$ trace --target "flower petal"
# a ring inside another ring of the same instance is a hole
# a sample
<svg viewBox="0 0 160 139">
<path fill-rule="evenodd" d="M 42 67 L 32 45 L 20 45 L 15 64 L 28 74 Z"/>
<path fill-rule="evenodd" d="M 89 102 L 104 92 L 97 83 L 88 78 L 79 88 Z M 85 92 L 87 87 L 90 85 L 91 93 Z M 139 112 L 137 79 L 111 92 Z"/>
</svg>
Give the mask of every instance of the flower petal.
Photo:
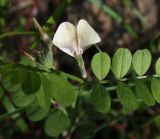
<svg viewBox="0 0 160 139">
<path fill-rule="evenodd" d="M 89 46 L 90 45 L 100 42 L 101 40 L 99 36 L 95 30 L 90 26 L 88 22 L 82 19 L 81 19 L 78 24 L 77 27 L 78 44 L 78 46 L 82 48 L 84 52 Z"/>
<path fill-rule="evenodd" d="M 72 56 L 74 56 L 74 52 L 75 50 L 78 46 L 76 34 L 76 29 L 74 25 L 68 22 L 64 22 L 60 24 L 54 36 L 53 41 L 54 45 L 55 45 L 60 49 L 66 53 Z"/>
</svg>

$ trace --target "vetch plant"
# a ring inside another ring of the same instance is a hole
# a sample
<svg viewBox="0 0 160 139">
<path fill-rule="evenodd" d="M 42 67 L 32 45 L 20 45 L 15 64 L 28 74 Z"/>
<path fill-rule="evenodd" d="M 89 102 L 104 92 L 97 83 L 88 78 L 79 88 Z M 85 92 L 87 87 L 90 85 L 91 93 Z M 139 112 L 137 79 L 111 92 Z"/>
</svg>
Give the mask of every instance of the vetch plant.
<svg viewBox="0 0 160 139">
<path fill-rule="evenodd" d="M 82 57 L 83 52 L 88 49 L 92 45 L 101 41 L 100 37 L 92 27 L 85 20 L 81 19 L 76 27 L 72 24 L 68 22 L 64 22 L 60 24 L 52 40 L 50 38 L 43 27 L 40 26 L 38 22 L 34 19 L 34 23 L 40 34 L 41 38 L 47 45 L 47 49 L 40 54 L 38 62 L 35 58 L 30 58 L 30 55 L 21 60 L 19 64 L 8 63 L 1 60 L 0 65 L 1 84 L 0 91 L 0 98 L 4 97 L 6 99 L 2 99 L 2 103 L 9 112 L 1 116 L 0 115 L 0 120 L 3 120 L 7 117 L 11 117 L 14 121 L 17 117 L 21 117 L 19 113 L 23 111 L 29 120 L 33 122 L 44 120 L 44 129 L 47 135 L 53 137 L 57 137 L 61 135 L 70 136 L 75 132 L 81 133 L 80 127 L 85 128 L 84 123 L 92 127 L 92 131 L 87 130 L 87 133 L 79 135 L 84 135 L 84 138 L 92 137 L 100 130 L 108 126 L 108 118 L 112 121 L 122 121 L 128 113 L 136 111 L 143 108 L 147 108 L 156 105 L 156 103 L 160 103 L 160 57 L 155 63 L 155 74 L 149 76 L 147 72 L 151 66 L 152 60 L 151 52 L 147 49 L 139 50 L 136 51 L 133 56 L 129 49 L 125 48 L 120 48 L 116 50 L 112 56 L 101 50 L 94 55 L 91 61 L 91 68 L 96 78 L 91 78 L 94 80 L 90 81 L 86 80 L 87 75 L 84 61 Z M 63 72 L 56 68 L 54 63 L 52 47 L 57 46 L 60 50 L 75 58 L 80 68 L 83 79 L 65 72 Z M 92 120 L 101 117 L 107 113 L 107 119 L 104 124 L 100 125 Z M 116 103 L 120 104 L 120 108 L 116 111 L 113 107 L 115 102 Z M 10 93 L 10 99 L 6 94 Z M 11 110 L 7 107 L 8 103 Z M 121 114 L 123 118 L 119 118 Z"/>
</svg>

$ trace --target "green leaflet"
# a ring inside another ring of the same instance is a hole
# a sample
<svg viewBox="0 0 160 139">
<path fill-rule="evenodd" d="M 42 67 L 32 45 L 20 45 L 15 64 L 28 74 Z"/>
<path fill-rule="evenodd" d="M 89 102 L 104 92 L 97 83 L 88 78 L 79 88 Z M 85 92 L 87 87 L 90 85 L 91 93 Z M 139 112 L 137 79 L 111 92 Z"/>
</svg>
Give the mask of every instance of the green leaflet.
<svg viewBox="0 0 160 139">
<path fill-rule="evenodd" d="M 96 84 L 98 85 L 95 85 L 92 91 L 91 96 L 91 101 L 97 111 L 100 112 L 105 113 L 109 111 L 111 105 L 111 101 L 110 96 L 108 92 L 106 90 L 101 84 Z"/>
<path fill-rule="evenodd" d="M 124 77 L 126 75 L 130 68 L 132 60 L 132 55 L 131 53 L 128 49 L 124 48 L 119 48 L 114 54 L 112 60 L 112 70 L 116 78 L 120 79 Z"/>
<path fill-rule="evenodd" d="M 28 71 L 22 84 L 22 88 L 25 93 L 28 94 L 32 94 L 37 92 L 41 86 L 41 82 L 40 75 L 35 72 L 32 72 Z"/>
<path fill-rule="evenodd" d="M 39 104 L 41 107 L 42 108 L 47 111 L 49 108 L 51 104 L 51 93 L 52 85 L 49 79 L 49 75 L 48 73 L 44 73 L 40 75 L 41 79 L 41 84 L 40 88 L 36 94 L 38 102 L 39 102 Z"/>
<path fill-rule="evenodd" d="M 117 95 L 118 99 L 122 105 L 125 111 L 126 109 L 127 113 L 128 111 L 132 111 L 137 109 L 138 107 L 138 103 L 136 98 L 132 90 L 125 84 L 121 82 L 119 82 L 116 90 Z"/>
<path fill-rule="evenodd" d="M 13 101 L 16 106 L 21 107 L 25 107 L 31 104 L 35 99 L 35 94 L 27 95 L 21 90 L 18 90 L 14 92 L 13 95 Z"/>
<path fill-rule="evenodd" d="M 4 76 L 3 77 L 3 85 L 5 88 L 6 89 L 12 93 L 13 93 L 13 95 L 12 99 L 14 104 L 19 107 L 24 107 L 29 105 L 34 101 L 35 97 L 35 95 L 34 94 L 28 95 L 26 95 L 22 89 L 21 84 L 22 86 L 23 79 L 24 81 L 26 71 L 25 71 L 22 69 L 17 68 L 15 69 L 11 72 L 7 74 Z"/>
<path fill-rule="evenodd" d="M 150 91 L 145 84 L 141 81 L 136 80 L 136 87 L 135 85 L 136 92 L 137 99 L 138 97 L 141 101 L 142 100 L 143 103 L 144 101 L 144 104 L 148 105 L 146 106 L 151 106 L 155 105 L 155 100 Z"/>
<path fill-rule="evenodd" d="M 61 133 L 70 126 L 70 120 L 64 113 L 60 111 L 57 111 L 49 115 L 47 119 L 46 118 L 45 126 L 45 130 L 46 134 L 52 137 L 56 137 L 57 136 L 61 134 L 59 133 Z"/>
<path fill-rule="evenodd" d="M 152 94 L 157 102 L 160 103 L 160 80 L 155 78 L 152 78 L 151 81 L 151 88 Z"/>
<path fill-rule="evenodd" d="M 32 104 L 27 107 L 26 111 L 26 115 L 27 115 L 29 120 L 32 121 L 37 122 L 35 121 L 39 121 L 43 119 L 47 116 L 48 113 L 49 112 L 40 107 L 36 99 Z"/>
<path fill-rule="evenodd" d="M 159 57 L 156 63 L 155 68 L 156 74 L 160 75 L 160 57 Z"/>
<path fill-rule="evenodd" d="M 15 69 L 15 70 L 11 72 L 10 77 L 10 83 L 14 85 L 21 84 L 24 80 L 26 77 L 26 71 L 22 69 L 17 69 L 19 68 Z"/>
<path fill-rule="evenodd" d="M 111 63 L 111 62 L 110 58 L 108 54 L 104 52 L 98 52 L 100 53 L 96 53 L 93 58 L 91 62 L 91 65 L 93 72 L 95 75 L 99 80 L 103 80 L 107 75 L 110 69 Z"/>
<path fill-rule="evenodd" d="M 139 76 L 143 76 L 147 71 L 149 68 L 151 64 L 152 57 L 150 51 L 146 49 L 142 50 L 138 50 L 134 53 L 133 58 L 133 62 L 132 60 L 133 66 L 136 72 Z"/>
<path fill-rule="evenodd" d="M 77 93 L 73 86 L 69 83 L 67 79 L 60 75 L 52 73 L 50 73 L 49 76 L 50 84 L 52 85 L 51 94 L 52 98 L 56 100 L 56 101 L 64 106 L 70 106 L 75 102 L 77 97 Z"/>
<path fill-rule="evenodd" d="M 8 90 L 12 92 L 16 92 L 22 90 L 21 87 L 21 85 L 23 81 L 25 76 L 24 77 L 25 73 L 24 70 L 18 69 L 14 70 L 16 69 L 13 69 L 13 67 L 9 67 L 11 68 L 10 71 L 5 73 L 2 77 L 3 78 L 2 82 L 4 87 Z M 6 68 L 8 67 L 7 65 Z M 4 69 L 5 71 L 5 68 Z"/>
</svg>

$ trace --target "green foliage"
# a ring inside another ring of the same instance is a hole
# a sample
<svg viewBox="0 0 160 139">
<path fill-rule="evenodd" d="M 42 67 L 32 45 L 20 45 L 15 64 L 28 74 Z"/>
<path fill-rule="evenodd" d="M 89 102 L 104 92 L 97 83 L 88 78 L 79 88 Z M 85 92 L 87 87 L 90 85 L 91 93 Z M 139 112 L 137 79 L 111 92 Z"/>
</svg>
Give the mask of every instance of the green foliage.
<svg viewBox="0 0 160 139">
<path fill-rule="evenodd" d="M 71 106 L 76 103 L 79 88 L 73 85 L 69 82 L 67 78 L 77 81 L 81 84 L 86 84 L 83 80 L 79 80 L 79 78 L 69 74 L 62 72 L 56 71 L 52 71 L 46 66 L 42 67 L 44 68 L 34 66 L 34 67 L 29 66 L 24 60 L 23 65 L 19 64 L 8 64 L 1 62 L 1 66 L 0 71 L 3 76 L 3 84 L 6 89 L 14 93 L 13 98 L 13 102 L 16 106 L 21 107 L 27 107 L 31 105 L 36 98 L 38 103 L 37 109 L 40 109 L 40 118 L 35 119 L 34 114 L 32 120 L 37 121 L 45 116 L 45 114 L 43 115 L 43 111 L 47 112 L 49 110 L 52 100 L 56 102 L 58 105 L 66 107 Z M 149 106 L 155 105 L 155 100 L 159 103 L 159 82 L 156 78 L 152 78 L 151 83 L 151 88 L 152 94 L 144 82 L 136 80 L 136 87 L 135 96 L 133 91 L 127 85 L 123 83 L 119 83 L 117 87 L 117 94 L 118 100 L 126 111 L 130 111 L 134 110 L 138 108 L 138 100 Z M 96 53 L 92 60 L 91 66 L 93 71 L 98 79 L 102 81 L 94 86 L 91 95 L 91 101 L 98 112 L 105 113 L 109 111 L 111 103 L 111 99 L 109 94 L 104 87 L 101 83 L 108 73 L 110 68 L 110 59 L 107 53 L 103 52 L 99 52 L 101 53 Z M 132 60 L 132 56 L 129 50 L 124 48 L 119 48 L 114 54 L 112 61 L 112 70 L 117 79 L 123 79 L 129 70 L 131 65 Z M 151 57 L 147 62 L 145 58 L 151 53 L 146 50 L 140 50 L 140 52 L 137 51 L 134 55 L 133 64 L 141 57 L 141 63 L 146 63 L 147 67 L 149 67 L 151 62 Z M 142 70 L 141 73 L 145 73 L 147 68 L 141 66 Z M 45 66 L 45 62 L 41 64 Z M 46 57 L 43 57 L 45 61 Z M 107 90 L 110 90 L 109 87 Z"/>
<path fill-rule="evenodd" d="M 49 75 L 50 77 L 50 83 L 52 86 L 51 92 L 51 96 L 59 103 L 65 106 L 70 106 L 75 102 L 77 97 L 77 93 L 73 86 L 69 83 L 67 79 L 59 75 L 55 74 L 51 74 Z"/>
<path fill-rule="evenodd" d="M 32 104 L 27 107 L 26 114 L 27 115 L 29 120 L 34 121 L 34 122 L 39 121 L 43 119 L 47 116 L 48 113 L 49 112 L 39 106 L 38 102 L 36 101 L 35 100 Z"/>
<path fill-rule="evenodd" d="M 35 72 L 30 72 L 30 71 L 26 73 L 26 76 L 22 84 L 22 88 L 25 93 L 27 94 L 31 94 L 36 93 L 39 89 L 41 85 L 41 82 L 40 75 Z"/>
<path fill-rule="evenodd" d="M 5 93 L 3 89 L 3 88 L 0 87 L 0 96 L 1 102 L 4 107 L 7 111 L 8 112 L 3 118 L 3 114 L 2 117 L 1 119 L 0 117 L 0 121 L 4 121 L 2 120 L 7 117 L 9 115 L 13 120 L 17 119 L 15 122 L 17 128 L 22 132 L 26 132 L 28 128 L 27 125 L 23 119 L 23 118 L 16 119 L 21 115 L 18 113 L 19 111 L 18 109 L 17 112 L 15 106 L 11 103 L 9 98 L 6 96 L 5 97 Z"/>
<path fill-rule="evenodd" d="M 155 105 L 155 100 L 150 91 L 145 84 L 141 81 L 136 80 L 136 84 L 135 89 L 136 87 L 135 91 L 136 89 L 136 94 L 137 98 L 139 98 L 142 102 L 148 106 L 152 106 Z"/>
<path fill-rule="evenodd" d="M 93 72 L 99 80 L 103 80 L 107 75 L 110 69 L 111 63 L 111 62 L 110 58 L 108 54 L 104 52 L 98 52 L 100 53 L 96 53 L 93 58 L 91 64 L 91 65 Z"/>
<path fill-rule="evenodd" d="M 18 91 L 14 92 L 13 97 L 13 102 L 16 106 L 21 107 L 25 107 L 31 104 L 35 99 L 35 95 L 34 94 L 30 95 L 26 95 L 22 90 L 16 90 Z"/>
<path fill-rule="evenodd" d="M 24 80 L 26 76 L 25 77 L 26 71 L 25 70 L 17 69 L 15 69 L 15 70 L 11 72 L 10 79 L 10 83 L 14 85 L 21 83 L 21 81 L 23 81 Z"/>
<path fill-rule="evenodd" d="M 93 104 L 96 110 L 99 112 L 105 113 L 109 111 L 111 105 L 111 101 L 110 96 L 109 94 L 103 86 L 104 85 L 98 84 L 96 85 L 95 85 L 92 91 L 91 96 L 91 101 Z"/>
<path fill-rule="evenodd" d="M 70 126 L 70 121 L 69 119 L 63 112 L 59 111 L 55 111 L 54 113 L 50 114 L 48 118 L 46 119 L 45 126 L 45 130 L 46 134 L 52 137 L 56 137 L 57 136 Z"/>
<path fill-rule="evenodd" d="M 36 94 L 37 98 L 38 101 L 40 106 L 45 110 L 47 111 L 49 108 L 51 104 L 51 94 L 52 86 L 51 82 L 47 73 L 45 74 L 41 74 L 41 85 L 39 89 Z"/>
<path fill-rule="evenodd" d="M 156 74 L 160 75 L 160 59 L 159 57 L 156 63 L 155 70 L 156 70 Z"/>
<path fill-rule="evenodd" d="M 97 83 L 90 82 L 70 74 L 56 70 L 48 68 L 44 62 L 41 63 L 43 68 L 34 63 L 31 67 L 28 65 L 32 62 L 25 62 L 29 60 L 24 60 L 19 64 L 13 64 L 5 63 L 1 60 L 0 67 L 0 72 L 2 76 L 2 84 L 4 88 L 12 94 L 12 101 L 14 105 L 23 109 L 24 108 L 25 113 L 29 120 L 34 122 L 39 121 L 46 119 L 45 126 L 45 132 L 50 136 L 54 137 L 59 135 L 66 129 L 68 129 L 71 120 L 67 115 L 70 111 L 70 109 L 77 111 L 80 103 L 76 100 L 82 99 L 82 95 L 77 96 L 80 89 L 86 89 L 85 91 L 90 94 L 86 100 L 94 106 L 94 112 L 101 113 L 106 113 L 110 111 L 111 104 L 111 100 L 115 101 L 115 99 L 118 104 L 120 102 L 123 108 L 124 112 L 128 112 L 136 110 L 139 108 L 140 104 L 144 104 L 148 106 L 152 106 L 156 104 L 155 101 L 160 102 L 159 83 L 158 75 L 151 79 L 151 94 L 148 84 L 140 78 L 135 81 L 129 79 L 133 84 L 120 82 L 115 86 L 107 86 L 107 88 L 101 83 L 112 83 L 117 82 L 116 78 L 117 79 L 123 81 L 128 81 L 128 79 L 123 80 L 123 79 L 128 72 L 130 68 L 132 60 L 132 56 L 129 50 L 124 48 L 119 48 L 114 54 L 112 61 L 112 71 L 115 75 L 116 79 L 105 81 L 104 79 L 108 73 L 110 69 L 110 59 L 108 55 L 104 52 L 96 53 L 92 60 L 91 66 L 93 71 L 98 79 Z M 5 115 L 7 116 L 19 110 L 17 110 L 9 103 L 8 113 Z M 146 65 L 151 66 L 147 62 L 151 63 L 150 60 L 146 61 L 145 58 L 141 59 L 142 63 L 146 63 Z M 116 98 L 109 92 L 116 90 L 117 98 Z M 22 127 L 25 124 L 23 118 L 18 125 L 22 122 Z M 19 115 L 14 114 L 13 118 L 17 118 Z M 135 90 L 131 90 L 133 86 L 135 86 Z M 92 133 L 88 131 L 87 136 Z M 53 107 L 50 107 L 52 102 L 53 103 Z M 149 80 L 146 81 L 150 81 L 150 78 L 145 77 Z M 45 62 L 45 60 L 47 57 L 43 57 Z M 2 118 L 6 116 L 3 114 Z M 4 106 L 7 104 L 5 101 Z M 53 108 L 56 110 L 53 112 Z"/>
<path fill-rule="evenodd" d="M 33 102 L 35 98 L 35 95 L 26 95 L 23 91 L 21 87 L 22 81 L 23 81 L 25 76 L 23 75 L 25 74 L 24 70 L 20 69 L 15 69 L 17 70 L 14 70 L 6 75 L 7 76 L 3 76 L 3 84 L 6 90 L 7 89 L 9 91 L 13 92 L 13 102 L 16 106 L 20 107 L 24 107 L 27 106 Z"/>
<path fill-rule="evenodd" d="M 150 51 L 146 49 L 142 50 L 138 50 L 134 53 L 133 58 L 133 66 L 136 72 L 139 76 L 143 76 L 147 71 L 149 68 L 151 64 L 152 57 Z"/>
<path fill-rule="evenodd" d="M 154 97 L 157 102 L 160 103 L 160 80 L 153 77 L 151 80 L 151 90 Z"/>
<path fill-rule="evenodd" d="M 124 77 L 126 75 L 130 68 L 132 60 L 132 56 L 130 51 L 128 49 L 124 48 L 119 48 L 114 54 L 112 61 L 112 70 L 114 74 L 116 77 L 116 78 L 120 79 Z"/>
<path fill-rule="evenodd" d="M 131 89 L 125 84 L 121 82 L 119 82 L 117 88 L 116 93 L 117 91 L 117 96 L 125 111 L 129 112 L 130 111 L 136 110 L 138 108 L 138 104 L 137 99 L 135 96 L 135 95 Z"/>
<path fill-rule="evenodd" d="M 21 87 L 19 86 L 21 86 L 21 82 L 18 81 L 18 78 L 16 82 L 16 78 L 13 77 L 15 77 L 14 73 L 15 73 L 13 69 L 13 72 L 8 72 L 10 73 L 5 74 L 5 76 L 2 76 L 3 80 L 2 79 L 2 83 L 6 90 L 7 89 L 9 91 L 14 92 L 15 91 L 19 91 Z M 15 84 L 16 83 L 18 84 Z"/>
</svg>

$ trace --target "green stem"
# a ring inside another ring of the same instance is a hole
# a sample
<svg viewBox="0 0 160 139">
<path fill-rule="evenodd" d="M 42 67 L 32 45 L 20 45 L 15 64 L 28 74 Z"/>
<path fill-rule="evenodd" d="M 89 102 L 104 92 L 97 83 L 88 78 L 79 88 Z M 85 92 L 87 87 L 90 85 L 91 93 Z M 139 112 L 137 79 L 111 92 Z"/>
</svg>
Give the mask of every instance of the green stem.
<svg viewBox="0 0 160 139">
<path fill-rule="evenodd" d="M 62 75 L 72 80 L 79 82 L 80 84 L 84 84 L 84 80 L 78 77 L 64 72 L 60 71 Z"/>
<path fill-rule="evenodd" d="M 16 116 L 16 114 L 21 112 L 26 108 L 24 107 L 20 108 L 18 108 L 14 111 L 8 112 L 2 115 L 0 115 L 0 122 L 4 120 L 9 117 L 14 117 L 15 114 Z"/>
<path fill-rule="evenodd" d="M 75 57 L 76 59 L 81 72 L 81 74 L 84 79 L 87 78 L 87 75 L 84 62 L 82 56 L 83 55 L 79 55 Z"/>
<path fill-rule="evenodd" d="M 17 35 L 37 35 L 37 33 L 33 32 L 29 31 L 31 32 L 18 31 L 10 31 L 12 32 L 7 32 L 0 35 L 0 39 L 4 39 L 3 38 Z"/>
<path fill-rule="evenodd" d="M 136 79 L 141 80 L 148 78 L 153 78 L 151 77 L 160 78 L 160 75 L 149 75 L 145 76 L 141 76 L 128 78 L 117 79 L 115 78 L 111 80 L 103 80 L 99 82 L 103 84 L 114 82 L 116 82 L 118 80 L 124 82 L 128 81 L 132 81 Z"/>
<path fill-rule="evenodd" d="M 34 19 L 33 18 L 34 24 L 36 28 L 39 32 L 43 41 L 48 45 L 49 50 L 52 50 L 53 43 L 51 39 L 49 37 L 47 33 L 46 32 L 45 33 L 43 29 L 37 21 L 38 20 Z"/>
<path fill-rule="evenodd" d="M 12 103 L 10 102 L 9 98 L 5 96 L 5 97 L 2 101 L 2 103 L 5 108 L 8 112 L 9 113 L 13 113 L 15 114 L 11 114 L 11 118 L 14 120 L 16 120 L 16 125 L 20 130 L 20 131 L 24 133 L 25 132 L 28 130 L 28 127 L 24 120 L 24 119 L 21 118 L 19 113 L 14 111 L 16 111 L 16 109 Z M 4 118 L 6 115 L 9 116 L 7 114 L 3 116 L 0 118 Z"/>
<path fill-rule="evenodd" d="M 100 52 L 102 52 L 98 45 L 96 43 L 95 45 L 96 49 Z"/>
</svg>

